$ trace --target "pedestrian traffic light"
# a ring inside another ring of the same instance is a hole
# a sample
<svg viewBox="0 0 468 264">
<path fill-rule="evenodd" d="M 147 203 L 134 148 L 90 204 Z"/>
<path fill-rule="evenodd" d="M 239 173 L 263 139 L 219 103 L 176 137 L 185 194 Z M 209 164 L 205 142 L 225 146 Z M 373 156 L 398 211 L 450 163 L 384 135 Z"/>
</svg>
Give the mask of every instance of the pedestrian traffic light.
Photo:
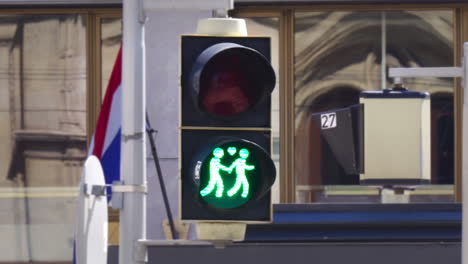
<svg viewBox="0 0 468 264">
<path fill-rule="evenodd" d="M 274 179 L 269 175 L 274 175 L 274 165 L 265 150 L 253 142 L 236 138 L 228 138 L 213 146 L 214 148 L 208 153 L 202 153 L 196 160 L 195 171 L 196 183 L 199 187 L 199 193 L 204 202 L 218 208 L 230 209 L 239 207 L 254 199 L 262 197 L 272 184 Z"/>
<path fill-rule="evenodd" d="M 270 156 L 271 136 L 271 93 L 276 83 L 274 71 L 270 63 L 270 39 L 266 37 L 230 37 L 187 35 L 181 37 L 181 197 L 181 220 L 220 221 L 271 221 L 271 200 L 270 189 L 276 177 L 276 170 Z"/>
</svg>

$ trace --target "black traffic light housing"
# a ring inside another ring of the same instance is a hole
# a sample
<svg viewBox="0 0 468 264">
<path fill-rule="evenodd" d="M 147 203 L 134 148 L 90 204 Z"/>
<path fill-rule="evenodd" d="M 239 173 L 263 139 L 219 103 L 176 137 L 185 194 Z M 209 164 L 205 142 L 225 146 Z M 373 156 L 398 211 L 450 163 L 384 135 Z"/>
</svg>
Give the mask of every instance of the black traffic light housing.
<svg viewBox="0 0 468 264">
<path fill-rule="evenodd" d="M 182 220 L 207 221 L 241 221 L 264 222 L 271 221 L 271 198 L 270 189 L 276 177 L 274 164 L 270 157 L 271 139 L 271 93 L 276 83 L 275 74 L 270 62 L 270 37 L 225 37 L 188 35 L 181 37 L 181 178 L 180 216 Z"/>
</svg>

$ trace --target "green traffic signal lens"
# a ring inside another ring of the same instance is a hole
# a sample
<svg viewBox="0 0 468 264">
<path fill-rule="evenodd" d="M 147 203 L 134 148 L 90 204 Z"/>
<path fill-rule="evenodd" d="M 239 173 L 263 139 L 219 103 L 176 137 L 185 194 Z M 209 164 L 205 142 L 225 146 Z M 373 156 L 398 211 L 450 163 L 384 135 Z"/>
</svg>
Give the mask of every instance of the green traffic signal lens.
<svg viewBox="0 0 468 264">
<path fill-rule="evenodd" d="M 256 158 L 252 155 L 248 145 L 242 142 L 229 142 L 213 149 L 203 163 L 200 170 L 200 189 L 199 193 L 204 201 L 218 208 L 235 208 L 241 206 L 249 201 L 252 197 L 257 188 L 260 170 Z"/>
</svg>

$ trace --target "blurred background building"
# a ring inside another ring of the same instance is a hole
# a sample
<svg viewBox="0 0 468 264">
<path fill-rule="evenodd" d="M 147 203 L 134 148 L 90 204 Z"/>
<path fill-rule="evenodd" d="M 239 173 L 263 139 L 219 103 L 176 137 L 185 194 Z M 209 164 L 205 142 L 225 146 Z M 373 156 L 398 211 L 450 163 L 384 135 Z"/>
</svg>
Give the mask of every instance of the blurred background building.
<svg viewBox="0 0 468 264">
<path fill-rule="evenodd" d="M 64 1 L 0 1 L 0 263 L 71 263 L 76 200 L 79 178 L 105 90 L 122 38 L 121 1 L 68 0 Z M 272 96 L 273 155 L 279 176 L 273 188 L 273 202 L 281 203 L 380 203 L 378 186 L 359 186 L 359 175 L 349 175 L 345 173 L 311 121 L 312 113 L 350 106 L 359 102 L 359 92 L 367 90 L 380 90 L 392 86 L 387 70 L 391 67 L 444 67 L 460 65 L 461 43 L 468 40 L 468 5 L 461 1 L 385 1 L 366 1 L 354 0 L 345 5 L 340 1 L 330 1 L 325 6 L 322 1 L 308 0 L 292 2 L 279 0 L 271 1 L 238 0 L 231 16 L 246 18 L 249 35 L 266 35 L 272 37 L 272 63 L 277 75 L 277 86 Z M 177 216 L 178 196 L 178 88 L 179 34 L 194 33 L 197 19 L 211 17 L 211 12 L 191 11 L 160 11 L 148 13 L 146 28 L 148 107 L 153 126 L 158 129 L 157 144 L 173 211 Z M 461 201 L 461 86 L 451 78 L 410 78 L 403 81 L 410 90 L 430 92 L 431 96 L 431 134 L 432 184 L 416 190 L 411 197 L 411 203 L 449 203 Z M 149 189 L 148 238 L 164 238 L 162 223 L 165 217 L 153 166 L 151 160 L 148 164 Z M 110 243 L 118 243 L 118 214 L 111 212 Z"/>
<path fill-rule="evenodd" d="M 91 134 L 91 128 L 87 126 L 88 120 L 87 110 L 89 91 L 86 86 L 90 76 L 87 65 L 90 33 L 89 16 L 86 12 L 74 12 L 49 9 L 48 10 L 28 12 L 22 9 L 17 12 L 4 12 L 0 17 L 0 32 L 1 36 L 0 53 L 0 140 L 0 214 L 0 262 L 59 261 L 71 261 L 75 218 L 75 203 L 82 166 L 87 154 L 87 142 Z M 121 18 L 104 17 L 92 22 L 100 22 L 99 39 L 92 40 L 101 46 L 92 48 L 99 51 L 101 64 L 98 68 L 102 71 L 92 73 L 101 75 L 101 82 L 94 86 L 97 98 L 104 92 L 121 40 Z M 119 17 L 122 10 L 118 9 L 111 15 Z"/>
</svg>

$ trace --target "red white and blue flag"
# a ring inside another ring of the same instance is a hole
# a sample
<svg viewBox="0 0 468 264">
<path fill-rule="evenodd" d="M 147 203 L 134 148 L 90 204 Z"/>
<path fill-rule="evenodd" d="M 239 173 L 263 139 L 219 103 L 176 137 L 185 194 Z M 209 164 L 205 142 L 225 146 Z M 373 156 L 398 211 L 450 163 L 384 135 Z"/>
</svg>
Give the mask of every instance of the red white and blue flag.
<svg viewBox="0 0 468 264">
<path fill-rule="evenodd" d="M 121 84 L 122 74 L 122 48 L 120 48 L 110 78 L 97 122 L 96 128 L 89 147 L 88 156 L 94 155 L 99 159 L 103 170 L 105 180 L 105 184 L 109 184 L 120 179 L 121 128 L 122 118 L 121 108 L 122 104 L 122 89 Z M 77 252 L 76 241 L 74 241 L 73 250 L 73 263 L 77 264 Z M 111 198 L 111 188 L 107 188 L 108 202 Z"/>
<path fill-rule="evenodd" d="M 100 160 L 104 173 L 106 184 L 112 184 L 112 182 L 120 179 L 120 158 L 121 148 L 122 100 L 122 87 L 121 83 L 122 77 L 122 47 L 120 49 L 113 68 L 101 108 L 96 127 L 89 149 L 89 155 L 94 155 Z M 108 195 L 110 195 L 110 188 L 108 188 Z"/>
</svg>

